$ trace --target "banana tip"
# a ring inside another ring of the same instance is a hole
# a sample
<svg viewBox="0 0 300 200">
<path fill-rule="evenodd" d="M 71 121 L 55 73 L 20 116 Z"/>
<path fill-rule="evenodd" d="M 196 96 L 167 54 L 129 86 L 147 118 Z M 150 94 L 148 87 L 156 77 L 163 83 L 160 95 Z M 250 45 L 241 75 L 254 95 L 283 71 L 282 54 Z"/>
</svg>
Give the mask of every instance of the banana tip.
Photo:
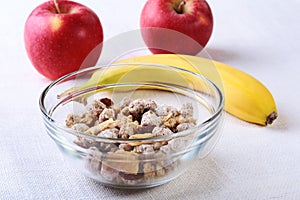
<svg viewBox="0 0 300 200">
<path fill-rule="evenodd" d="M 276 112 L 273 112 L 269 115 L 268 116 L 265 123 L 267 125 L 272 124 L 275 119 L 277 119 L 278 116 Z"/>
</svg>

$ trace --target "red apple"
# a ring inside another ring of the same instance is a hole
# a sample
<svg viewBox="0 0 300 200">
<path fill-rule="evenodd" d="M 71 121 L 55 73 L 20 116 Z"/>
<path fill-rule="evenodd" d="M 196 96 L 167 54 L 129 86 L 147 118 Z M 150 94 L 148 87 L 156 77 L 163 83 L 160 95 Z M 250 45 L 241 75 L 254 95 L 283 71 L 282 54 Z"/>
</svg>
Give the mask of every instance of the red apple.
<svg viewBox="0 0 300 200">
<path fill-rule="evenodd" d="M 142 36 L 150 51 L 155 54 L 164 53 L 172 53 L 196 55 L 198 53 L 204 48 L 211 36 L 213 28 L 213 16 L 210 8 L 208 4 L 205 0 L 148 0 L 144 6 L 141 14 L 140 21 Z"/>
<path fill-rule="evenodd" d="M 101 23 L 97 15 L 90 9 L 85 6 L 75 2 L 62 0 L 58 2 L 56 0 L 44 2 L 34 9 L 26 21 L 24 33 L 25 47 L 30 60 L 37 71 L 46 77 L 52 80 L 56 79 L 66 74 L 77 70 L 83 67 L 95 65 L 100 55 L 102 49 L 103 35 Z"/>
</svg>

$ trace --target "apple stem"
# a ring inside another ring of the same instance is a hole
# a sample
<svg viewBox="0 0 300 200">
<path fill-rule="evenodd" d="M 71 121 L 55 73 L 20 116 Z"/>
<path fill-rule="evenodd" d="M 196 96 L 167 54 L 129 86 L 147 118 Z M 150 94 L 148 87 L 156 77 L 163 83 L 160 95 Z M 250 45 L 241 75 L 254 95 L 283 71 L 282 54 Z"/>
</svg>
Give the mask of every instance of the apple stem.
<svg viewBox="0 0 300 200">
<path fill-rule="evenodd" d="M 183 10 L 184 6 L 186 3 L 186 1 L 184 0 L 182 0 L 178 6 L 179 7 L 175 8 L 175 9 L 178 14 L 183 14 Z"/>
<path fill-rule="evenodd" d="M 57 0 L 53 0 L 54 2 L 54 6 L 55 4 L 56 11 L 58 14 L 61 13 Z"/>
</svg>

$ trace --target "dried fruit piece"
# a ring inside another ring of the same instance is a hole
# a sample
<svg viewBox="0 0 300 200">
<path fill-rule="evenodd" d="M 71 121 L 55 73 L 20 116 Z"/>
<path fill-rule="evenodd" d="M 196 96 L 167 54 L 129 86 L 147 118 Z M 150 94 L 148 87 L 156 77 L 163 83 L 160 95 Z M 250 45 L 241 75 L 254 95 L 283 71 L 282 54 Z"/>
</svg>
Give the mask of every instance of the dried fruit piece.
<svg viewBox="0 0 300 200">
<path fill-rule="evenodd" d="M 99 102 L 101 102 L 108 108 L 112 106 L 114 104 L 112 100 L 108 98 L 103 98 L 99 100 L 101 101 Z"/>
</svg>

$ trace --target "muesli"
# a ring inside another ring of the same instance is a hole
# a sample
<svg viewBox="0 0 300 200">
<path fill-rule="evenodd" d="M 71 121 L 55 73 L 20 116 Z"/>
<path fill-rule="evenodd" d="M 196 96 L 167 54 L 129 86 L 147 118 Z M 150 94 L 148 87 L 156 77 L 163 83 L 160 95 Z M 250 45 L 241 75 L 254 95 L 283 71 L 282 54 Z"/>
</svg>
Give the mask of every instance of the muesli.
<svg viewBox="0 0 300 200">
<path fill-rule="evenodd" d="M 145 183 L 155 178 L 165 176 L 179 165 L 177 158 L 173 156 L 174 153 L 186 148 L 190 140 L 179 138 L 161 140 L 157 142 L 145 142 L 133 140 L 132 142 L 104 142 L 100 138 L 104 138 L 127 139 L 133 139 L 154 138 L 175 133 L 186 130 L 196 125 L 196 120 L 193 116 L 193 107 L 191 103 L 184 103 L 180 109 L 167 105 L 159 105 L 154 101 L 150 99 L 133 99 L 125 98 L 118 106 L 110 98 L 103 98 L 94 100 L 92 104 L 87 106 L 87 112 L 80 114 L 68 114 L 66 121 L 66 126 L 80 132 L 93 135 L 98 136 L 100 140 L 78 136 L 74 143 L 84 148 L 89 150 L 86 167 L 92 174 L 101 178 L 110 183 L 123 184 L 132 184 Z"/>
</svg>

